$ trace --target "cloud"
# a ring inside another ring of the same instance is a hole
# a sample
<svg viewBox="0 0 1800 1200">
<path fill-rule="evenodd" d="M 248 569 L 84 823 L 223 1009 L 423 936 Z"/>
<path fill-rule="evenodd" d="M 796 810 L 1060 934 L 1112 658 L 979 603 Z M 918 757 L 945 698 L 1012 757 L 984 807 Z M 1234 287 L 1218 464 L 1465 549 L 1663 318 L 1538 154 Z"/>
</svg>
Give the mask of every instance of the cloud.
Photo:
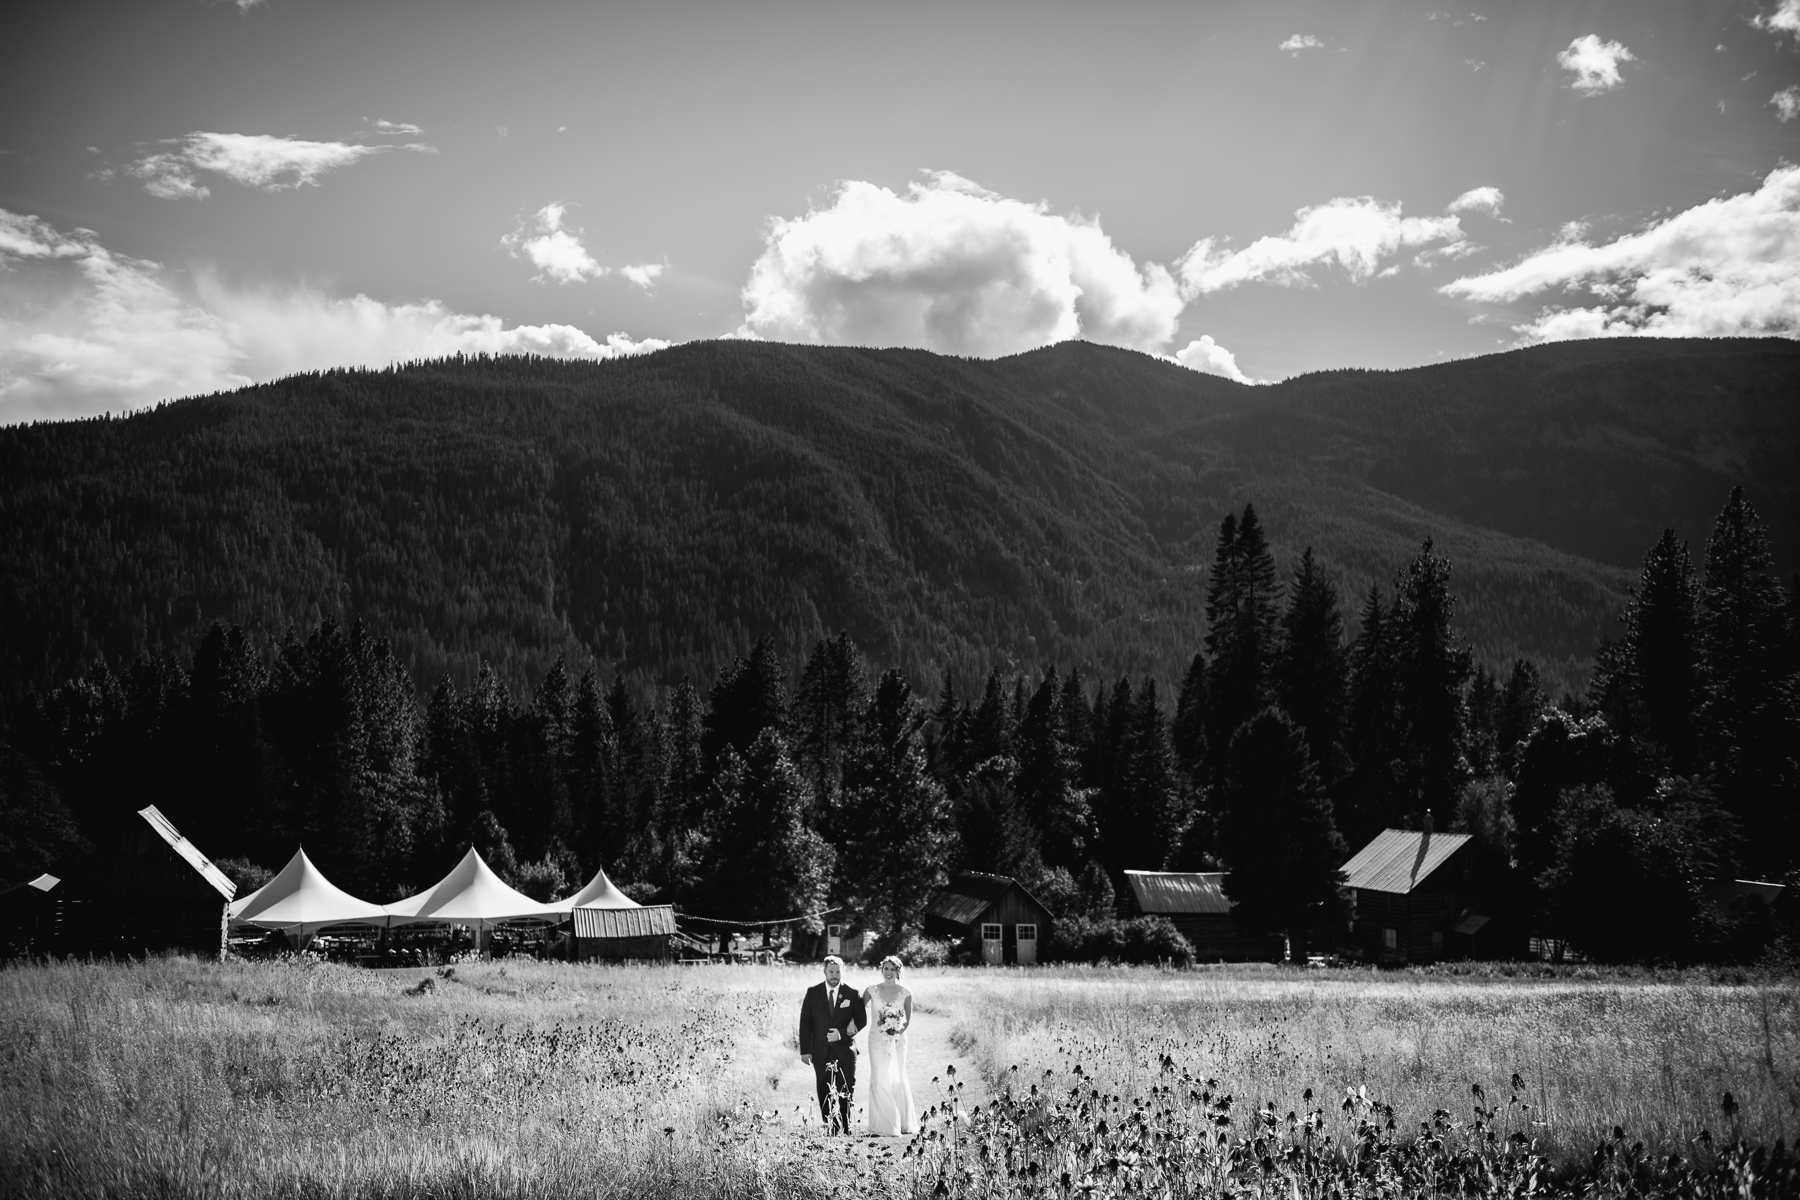
<svg viewBox="0 0 1800 1200">
<path fill-rule="evenodd" d="M 271 191 L 317 185 L 320 175 L 399 148 L 435 154 L 434 148 L 420 144 L 370 146 L 261 135 L 195 132 L 164 143 L 177 148 L 149 155 L 129 168 L 151 194 L 165 198 L 207 198 L 211 191 L 196 178 L 201 173 L 219 175 L 241 185 Z"/>
<path fill-rule="evenodd" d="M 1792 85 L 1773 94 L 1768 103 L 1776 108 L 1779 122 L 1784 124 L 1800 115 L 1800 85 Z"/>
<path fill-rule="evenodd" d="M 1296 33 L 1279 44 L 1277 49 L 1288 53 L 1292 56 L 1297 57 L 1306 50 L 1313 49 L 1323 49 L 1323 42 L 1313 35 L 1303 35 Z"/>
<path fill-rule="evenodd" d="M 620 268 L 620 274 L 633 284 L 646 290 L 652 289 L 656 280 L 666 271 L 666 264 L 658 263 L 637 265 L 628 265 Z"/>
<path fill-rule="evenodd" d="M 1202 373 L 1221 376 L 1241 383 L 1252 384 L 1257 382 L 1244 374 L 1237 365 L 1234 354 L 1222 347 L 1209 335 L 1204 335 L 1175 353 L 1172 359 L 1182 365 Z"/>
<path fill-rule="evenodd" d="M 982 356 L 1011 354 L 1079 336 L 1093 341 L 1158 352 L 1172 340 L 1184 302 L 1169 271 L 1155 263 L 1139 265 L 1114 245 L 1096 220 L 1053 214 L 1046 206 L 1001 197 L 951 172 L 931 172 L 900 193 L 861 180 L 841 183 L 829 206 L 793 219 L 773 219 L 743 292 L 744 335 L 797 342 L 917 347 L 945 353 Z"/>
<path fill-rule="evenodd" d="M 563 285 L 604 277 L 610 271 L 590 255 L 577 232 L 565 229 L 563 223 L 566 207 L 562 202 L 552 201 L 541 209 L 532 219 L 501 239 L 501 243 L 516 258 L 522 253 L 541 271 L 535 278 L 540 282 L 547 278 Z"/>
<path fill-rule="evenodd" d="M 383 119 L 377 119 L 371 123 L 374 131 L 380 134 L 402 136 L 415 136 L 423 134 L 423 129 L 416 124 L 405 122 L 394 122 Z"/>
<path fill-rule="evenodd" d="M 1450 213 L 1480 212 L 1496 220 L 1504 220 L 1500 215 L 1500 208 L 1504 201 L 1504 194 L 1495 186 L 1479 186 L 1463 193 L 1446 206 L 1446 211 Z"/>
<path fill-rule="evenodd" d="M 67 417 L 147 405 L 168 398 L 232 388 L 298 371 L 345 365 L 374 365 L 458 353 L 533 353 L 559 357 L 605 359 L 663 348 L 669 343 L 614 334 L 601 343 L 576 327 L 558 324 L 506 327 L 498 316 L 458 314 L 435 300 L 390 305 L 363 295 L 338 299 L 306 288 L 260 289 L 235 287 L 214 276 L 201 275 L 190 296 L 157 263 L 112 252 L 87 229 L 63 233 L 37 218 L 0 209 L 0 422 Z"/>
<path fill-rule="evenodd" d="M 1775 10 L 1767 15 L 1759 14 L 1751 18 L 1750 23 L 1756 28 L 1777 34 L 1800 35 L 1800 0 L 1780 0 Z"/>
<path fill-rule="evenodd" d="M 1404 248 L 1445 241 L 1447 250 L 1464 242 L 1458 216 L 1408 218 L 1402 215 L 1401 204 L 1384 205 L 1370 197 L 1344 198 L 1297 210 L 1295 224 L 1285 235 L 1260 238 L 1242 250 L 1230 252 L 1210 237 L 1195 243 L 1178 265 L 1184 294 L 1192 298 L 1251 282 L 1269 282 L 1287 286 L 1304 286 L 1313 282 L 1308 270 L 1334 261 L 1358 282 L 1377 274 L 1382 260 Z"/>
<path fill-rule="evenodd" d="M 1800 167 L 1784 166 L 1773 170 L 1755 191 L 1709 201 L 1603 245 L 1590 245 L 1579 227 L 1565 228 L 1563 239 L 1502 270 L 1458 279 L 1440 289 L 1445 294 L 1481 302 L 1511 302 L 1546 292 L 1582 291 L 1599 301 L 1591 306 L 1545 307 L 1534 320 L 1514 328 L 1528 341 L 1604 336 L 1800 336 Z"/>
<path fill-rule="evenodd" d="M 1556 56 L 1558 64 L 1576 75 L 1570 87 L 1586 96 L 1607 92 L 1623 82 L 1619 64 L 1637 60 L 1627 47 L 1618 42 L 1603 42 L 1597 35 L 1589 34 L 1575 39 Z"/>
</svg>

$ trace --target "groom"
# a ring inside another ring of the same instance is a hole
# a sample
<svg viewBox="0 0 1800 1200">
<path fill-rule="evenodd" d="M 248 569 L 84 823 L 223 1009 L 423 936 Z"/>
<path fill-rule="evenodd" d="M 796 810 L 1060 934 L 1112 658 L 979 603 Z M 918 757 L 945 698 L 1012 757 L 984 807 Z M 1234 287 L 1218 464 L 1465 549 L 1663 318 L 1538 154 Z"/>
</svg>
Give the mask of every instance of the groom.
<svg viewBox="0 0 1800 1200">
<path fill-rule="evenodd" d="M 825 979 L 808 990 L 802 1004 L 798 1041 L 802 1061 L 814 1067 L 821 1114 L 829 1133 L 850 1133 L 851 1094 L 854 1084 L 856 1051 L 852 1039 L 866 1024 L 865 1007 L 858 992 L 841 984 L 842 959 L 831 955 L 824 960 Z"/>
</svg>

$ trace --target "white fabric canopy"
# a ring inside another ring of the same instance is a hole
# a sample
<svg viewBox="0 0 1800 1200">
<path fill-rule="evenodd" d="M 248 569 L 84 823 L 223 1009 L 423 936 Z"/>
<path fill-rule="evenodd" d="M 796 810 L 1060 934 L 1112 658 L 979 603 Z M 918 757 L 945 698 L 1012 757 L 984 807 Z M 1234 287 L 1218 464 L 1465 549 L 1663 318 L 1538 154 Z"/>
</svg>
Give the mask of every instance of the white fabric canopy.
<svg viewBox="0 0 1800 1200">
<path fill-rule="evenodd" d="M 229 904 L 230 922 L 310 934 L 325 926 L 346 923 L 387 924 L 388 910 L 345 893 L 329 881 L 300 849 L 283 869 L 262 888 Z"/>
<path fill-rule="evenodd" d="M 384 907 L 393 926 L 430 922 L 462 924 L 480 927 L 491 922 L 515 919 L 557 920 L 570 911 L 568 904 L 542 904 L 509 887 L 495 875 L 475 849 L 471 848 L 454 869 L 432 888 Z"/>
<path fill-rule="evenodd" d="M 638 908 L 643 907 L 618 890 L 601 867 L 587 885 L 571 897 L 555 902 L 555 907 L 561 910 L 568 911 L 575 908 L 614 909 Z"/>
</svg>

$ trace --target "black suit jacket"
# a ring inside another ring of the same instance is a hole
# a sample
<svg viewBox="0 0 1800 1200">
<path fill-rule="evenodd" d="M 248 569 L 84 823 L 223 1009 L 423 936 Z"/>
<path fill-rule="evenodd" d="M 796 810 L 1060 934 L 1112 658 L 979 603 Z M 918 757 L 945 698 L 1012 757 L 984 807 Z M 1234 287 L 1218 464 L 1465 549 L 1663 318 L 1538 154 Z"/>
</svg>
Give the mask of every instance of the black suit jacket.
<svg viewBox="0 0 1800 1200">
<path fill-rule="evenodd" d="M 850 1025 L 860 1030 L 866 1025 L 866 1010 L 860 994 L 846 983 L 838 987 L 839 1005 L 834 1009 L 827 1003 L 825 982 L 820 982 L 808 990 L 803 999 L 799 1025 L 798 1045 L 801 1054 L 826 1055 L 848 1052 L 851 1048 Z M 826 1031 L 832 1028 L 839 1030 L 841 1040 L 834 1044 L 826 1039 Z"/>
</svg>

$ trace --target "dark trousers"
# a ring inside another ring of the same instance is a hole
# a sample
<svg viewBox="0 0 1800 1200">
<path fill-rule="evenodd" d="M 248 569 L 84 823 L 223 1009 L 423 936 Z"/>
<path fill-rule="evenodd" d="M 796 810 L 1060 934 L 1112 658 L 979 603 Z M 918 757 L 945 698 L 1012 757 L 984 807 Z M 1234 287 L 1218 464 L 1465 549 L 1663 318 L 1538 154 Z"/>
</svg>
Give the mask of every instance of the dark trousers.
<svg viewBox="0 0 1800 1200">
<path fill-rule="evenodd" d="M 821 1115 L 828 1133 L 850 1133 L 851 1104 L 855 1077 L 856 1056 L 853 1050 L 846 1049 L 832 1054 L 814 1054 L 814 1064 Z M 835 1114 L 832 1100 L 832 1090 L 835 1086 L 838 1094 Z"/>
</svg>

